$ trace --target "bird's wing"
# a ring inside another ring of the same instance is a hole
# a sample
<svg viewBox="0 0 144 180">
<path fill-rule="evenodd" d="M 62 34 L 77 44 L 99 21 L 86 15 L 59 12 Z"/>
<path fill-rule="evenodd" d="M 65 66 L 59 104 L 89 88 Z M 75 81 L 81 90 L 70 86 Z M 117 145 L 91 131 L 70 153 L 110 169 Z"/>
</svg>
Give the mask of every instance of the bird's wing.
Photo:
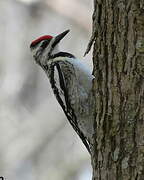
<svg viewBox="0 0 144 180">
<path fill-rule="evenodd" d="M 53 91 L 56 97 L 56 98 L 61 106 L 67 118 L 74 129 L 79 136 L 86 147 L 89 153 L 90 153 L 90 146 L 88 141 L 78 126 L 77 119 L 77 118 L 72 107 L 71 106 L 69 99 L 68 93 L 68 89 L 66 85 L 66 80 L 62 70 L 61 64 L 57 62 L 56 62 L 49 68 L 51 68 L 50 81 Z"/>
</svg>

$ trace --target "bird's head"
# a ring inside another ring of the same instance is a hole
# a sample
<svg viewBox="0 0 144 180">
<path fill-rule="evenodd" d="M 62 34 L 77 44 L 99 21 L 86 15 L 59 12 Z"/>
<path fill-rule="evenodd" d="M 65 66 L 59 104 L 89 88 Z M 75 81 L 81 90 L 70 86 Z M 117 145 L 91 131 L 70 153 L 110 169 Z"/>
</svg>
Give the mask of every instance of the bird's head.
<svg viewBox="0 0 144 180">
<path fill-rule="evenodd" d="M 47 61 L 53 57 L 53 55 L 58 53 L 58 45 L 59 43 L 65 36 L 69 31 L 70 30 L 67 30 L 62 33 L 54 37 L 50 35 L 48 35 L 42 36 L 37 39 L 33 41 L 32 42 L 30 46 L 31 51 L 36 62 L 41 65 L 45 65 Z"/>
</svg>

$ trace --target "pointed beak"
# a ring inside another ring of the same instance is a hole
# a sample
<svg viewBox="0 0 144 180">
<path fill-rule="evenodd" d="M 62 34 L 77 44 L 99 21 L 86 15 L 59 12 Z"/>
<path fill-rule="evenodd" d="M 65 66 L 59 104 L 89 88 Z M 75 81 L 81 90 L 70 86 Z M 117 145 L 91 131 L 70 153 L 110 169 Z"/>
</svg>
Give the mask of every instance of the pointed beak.
<svg viewBox="0 0 144 180">
<path fill-rule="evenodd" d="M 67 30 L 62 33 L 56 36 L 54 42 L 52 46 L 54 47 L 55 46 L 63 39 L 70 30 Z"/>
</svg>

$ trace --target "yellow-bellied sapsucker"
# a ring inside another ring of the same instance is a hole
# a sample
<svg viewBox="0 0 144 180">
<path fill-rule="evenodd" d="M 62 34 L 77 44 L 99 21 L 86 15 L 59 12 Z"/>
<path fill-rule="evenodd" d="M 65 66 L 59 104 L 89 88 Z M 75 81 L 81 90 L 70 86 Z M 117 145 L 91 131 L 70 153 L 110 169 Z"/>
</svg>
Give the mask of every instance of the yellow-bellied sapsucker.
<svg viewBox="0 0 144 180">
<path fill-rule="evenodd" d="M 76 59 L 75 56 L 69 53 L 60 51 L 58 49 L 58 45 L 60 42 L 69 31 L 68 29 L 62 33 L 54 37 L 49 35 L 43 36 L 35 40 L 31 43 L 30 48 L 33 54 L 33 56 L 37 64 L 40 65 L 47 75 L 50 81 L 50 83 L 54 93 L 66 116 L 73 128 L 79 136 L 89 152 L 90 152 L 90 146 L 93 133 L 93 118 L 92 95 L 91 97 L 92 91 L 92 82 L 93 76 L 87 66 L 83 64 L 80 60 Z"/>
</svg>

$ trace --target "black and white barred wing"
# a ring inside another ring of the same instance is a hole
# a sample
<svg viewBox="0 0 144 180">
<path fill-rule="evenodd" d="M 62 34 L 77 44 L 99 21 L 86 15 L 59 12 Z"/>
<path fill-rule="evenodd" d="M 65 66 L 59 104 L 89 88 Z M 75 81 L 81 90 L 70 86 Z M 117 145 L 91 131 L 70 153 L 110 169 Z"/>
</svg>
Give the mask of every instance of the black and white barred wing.
<svg viewBox="0 0 144 180">
<path fill-rule="evenodd" d="M 52 64 L 50 68 L 51 68 L 49 76 L 51 85 L 54 93 L 65 114 L 67 118 L 72 126 L 83 142 L 90 154 L 90 151 L 89 144 L 86 138 L 79 128 L 78 126 L 77 119 L 77 118 L 71 105 L 70 99 L 69 96 L 69 87 L 68 89 L 69 83 L 73 83 L 71 79 L 65 74 L 62 72 L 66 72 L 61 69 L 66 67 L 61 63 L 56 62 Z"/>
</svg>

